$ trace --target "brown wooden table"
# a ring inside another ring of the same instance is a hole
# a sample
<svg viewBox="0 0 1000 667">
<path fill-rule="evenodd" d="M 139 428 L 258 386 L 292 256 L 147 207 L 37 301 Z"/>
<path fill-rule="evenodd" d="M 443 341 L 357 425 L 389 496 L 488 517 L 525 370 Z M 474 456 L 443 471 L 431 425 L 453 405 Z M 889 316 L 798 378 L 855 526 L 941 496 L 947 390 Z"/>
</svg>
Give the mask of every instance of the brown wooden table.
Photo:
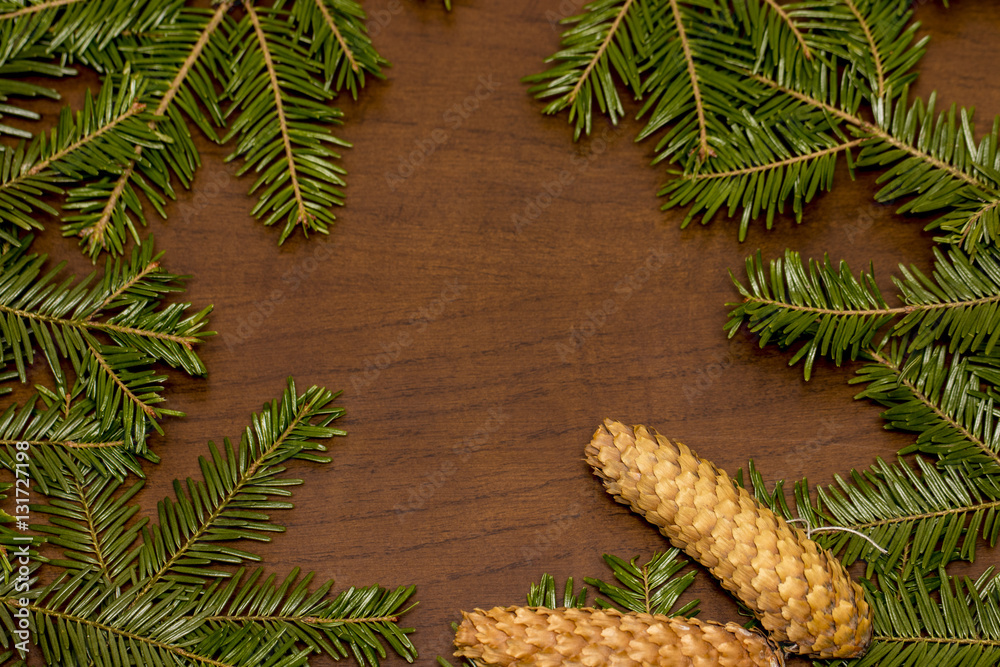
<svg viewBox="0 0 1000 667">
<path fill-rule="evenodd" d="M 639 124 L 627 120 L 602 143 L 574 142 L 565 117 L 544 117 L 518 78 L 540 70 L 559 40 L 545 13 L 558 4 L 531 0 L 459 0 L 451 15 L 432 2 L 369 1 L 364 7 L 381 21 L 373 41 L 393 64 L 384 82 L 372 81 L 357 103 L 343 100 L 347 123 L 339 134 L 355 144 L 343 161 L 349 172 L 347 202 L 329 239 L 294 237 L 279 249 L 276 232 L 251 221 L 249 183 L 221 160 L 231 150 L 202 143 L 204 163 L 192 188 L 168 206 L 169 222 L 151 224 L 170 271 L 193 274 L 187 298 L 197 305 L 216 304 L 211 327 L 221 333 L 201 348 L 210 376 L 196 381 L 172 372 L 167 406 L 189 415 L 164 422 L 166 434 L 151 441 L 164 462 L 152 467 L 142 499 L 150 516 L 175 477 L 196 476 L 206 440 L 239 435 L 253 409 L 280 395 L 286 379 L 344 389 L 346 439 L 338 440 L 331 466 L 295 465 L 306 482 L 295 494 L 296 509 L 279 515 L 289 530 L 263 549 L 267 568 L 281 574 L 296 566 L 348 585 L 415 583 L 420 605 L 406 617 L 425 665 L 450 651 L 450 624 L 462 609 L 522 603 L 529 584 L 547 571 L 557 577 L 604 575 L 601 553 L 646 557 L 666 544 L 656 531 L 607 496 L 581 459 L 583 447 L 604 416 L 656 426 L 732 472 L 753 457 L 767 479 L 832 481 L 834 475 L 894 454 L 911 437 L 884 432 L 877 405 L 853 401 L 852 368 L 820 363 L 810 383 L 775 349 L 762 350 L 745 334 L 728 341 L 722 328 L 735 293 L 728 276 L 759 246 L 769 258 L 789 247 L 815 258 L 827 252 L 860 268 L 873 259 L 883 285 L 898 262 L 930 265 L 932 242 L 919 223 L 873 203 L 874 175 L 839 173 L 836 192 L 808 206 L 803 225 L 782 217 L 770 233 L 755 225 L 744 244 L 737 243 L 735 224 L 722 218 L 706 228 L 678 229 L 683 212 L 661 213 L 655 194 L 664 170 L 649 167 L 653 144 L 632 144 Z M 1000 109 L 1000 89 L 993 80 L 1000 57 L 1000 5 L 988 0 L 960 0 L 949 11 L 927 1 L 917 11 L 932 39 L 916 92 L 938 90 L 943 102 L 976 106 L 984 127 Z M 702 600 L 703 618 L 737 620 L 735 605 L 704 571 L 690 592 Z M 90 268 L 69 241 L 50 231 L 38 243 L 85 274 Z M 97 77 L 85 76 L 64 87 L 71 103 Z M 518 227 L 512 220 L 533 202 L 542 203 L 532 223 Z M 539 198 L 564 169 L 570 173 L 557 197 Z M 980 562 L 999 563 L 998 555 L 983 550 Z"/>
</svg>

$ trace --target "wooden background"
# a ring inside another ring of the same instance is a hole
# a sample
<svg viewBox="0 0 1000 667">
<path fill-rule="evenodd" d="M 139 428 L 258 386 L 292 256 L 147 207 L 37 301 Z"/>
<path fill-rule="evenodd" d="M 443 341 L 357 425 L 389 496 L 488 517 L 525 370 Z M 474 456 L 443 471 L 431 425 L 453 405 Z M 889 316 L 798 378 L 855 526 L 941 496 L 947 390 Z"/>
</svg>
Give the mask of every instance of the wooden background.
<svg viewBox="0 0 1000 667">
<path fill-rule="evenodd" d="M 213 338 L 201 348 L 209 378 L 193 380 L 172 372 L 167 405 L 189 416 L 164 422 L 166 435 L 152 440 L 163 464 L 148 467 L 149 484 L 141 497 L 150 515 L 175 477 L 197 476 L 206 441 L 239 436 L 252 410 L 281 393 L 286 378 L 341 389 L 348 437 L 337 441 L 332 466 L 294 466 L 307 483 L 295 493 L 296 509 L 277 516 L 289 529 L 264 548 L 267 568 L 281 574 L 296 566 L 338 580 L 340 586 L 417 584 L 420 605 L 405 617 L 425 664 L 450 651 L 449 625 L 462 609 L 522 603 L 529 584 L 546 571 L 558 577 L 604 575 L 601 553 L 646 557 L 666 544 L 653 528 L 611 501 L 582 461 L 582 448 L 604 416 L 654 426 L 733 472 L 753 456 L 766 478 L 830 482 L 834 475 L 893 454 L 909 437 L 883 432 L 877 405 L 852 401 L 851 367 L 819 366 L 808 384 L 780 351 L 762 350 L 745 334 L 728 341 L 722 329 L 734 290 L 728 277 L 759 246 L 769 258 L 789 247 L 815 258 L 827 252 L 860 268 L 872 259 L 884 286 L 899 261 L 929 267 L 932 244 L 919 223 L 873 203 L 874 175 L 851 180 L 843 169 L 833 193 L 808 206 L 802 226 L 785 217 L 771 233 L 755 226 L 744 244 L 737 243 L 735 225 L 721 218 L 707 228 L 679 229 L 682 212 L 661 213 L 656 195 L 664 170 L 649 167 L 653 145 L 632 143 L 639 125 L 626 119 L 617 133 L 601 121 L 595 133 L 608 139 L 575 143 L 565 117 L 545 117 L 518 79 L 543 68 L 543 59 L 558 48 L 558 34 L 545 12 L 574 13 L 583 0 L 459 0 L 452 15 L 433 2 L 367 1 L 376 47 L 393 63 L 384 82 L 372 81 L 357 103 L 342 99 L 347 121 L 339 134 L 355 144 L 342 161 L 349 172 L 347 202 L 329 239 L 294 237 L 279 249 L 276 232 L 250 220 L 249 182 L 222 161 L 231 148 L 202 144 L 205 163 L 192 188 L 168 206 L 169 221 L 151 223 L 168 270 L 193 275 L 187 298 L 199 307 L 214 303 Z M 977 108 L 986 120 L 1000 112 L 1000 89 L 994 83 L 1000 51 L 1000 5 L 989 0 L 959 0 L 949 11 L 927 1 L 916 12 L 932 39 L 916 91 Z M 736 620 L 736 607 L 704 571 L 691 591 L 702 600 L 703 618 Z M 83 274 L 90 265 L 52 230 L 38 244 Z M 85 75 L 63 88 L 72 104 L 97 78 Z M 542 203 L 533 222 L 518 229 L 511 216 L 524 215 L 530 202 Z M 567 183 L 553 198 L 542 195 L 564 170 Z M 998 556 L 983 551 L 982 562 L 1000 562 Z"/>
</svg>

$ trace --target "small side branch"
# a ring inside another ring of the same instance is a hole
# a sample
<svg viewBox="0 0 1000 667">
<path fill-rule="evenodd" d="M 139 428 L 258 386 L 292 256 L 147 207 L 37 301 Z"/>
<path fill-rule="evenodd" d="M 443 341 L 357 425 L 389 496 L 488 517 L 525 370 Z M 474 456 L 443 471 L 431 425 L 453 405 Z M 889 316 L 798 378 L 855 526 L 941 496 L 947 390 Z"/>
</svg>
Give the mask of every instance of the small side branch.
<svg viewBox="0 0 1000 667">
<path fill-rule="evenodd" d="M 100 217 L 94 226 L 81 230 L 80 235 L 87 239 L 88 250 L 93 253 L 98 247 L 105 248 L 105 234 L 125 188 L 131 178 L 142 151 L 142 146 L 135 146 L 135 157 L 118 178 L 114 187 L 103 209 Z"/>
<path fill-rule="evenodd" d="M 750 302 L 776 306 L 785 310 L 814 313 L 817 317 L 826 316 L 856 316 L 861 317 L 891 315 L 907 315 L 914 312 L 919 312 L 955 308 L 966 308 L 1000 302 L 1000 294 L 967 301 L 946 302 L 927 304 L 913 304 L 899 307 L 874 309 L 839 309 L 825 308 L 803 305 L 756 297 L 748 297 L 744 299 L 745 304 Z"/>
<path fill-rule="evenodd" d="M 687 70 L 691 81 L 695 107 L 699 129 L 699 155 L 702 161 L 715 154 L 708 143 L 706 115 L 700 89 L 700 85 L 690 44 L 683 24 L 682 17 L 677 0 L 669 0 L 687 66 Z"/>
<path fill-rule="evenodd" d="M 323 16 L 324 20 L 339 44 L 353 71 L 358 72 L 360 68 L 352 52 L 342 34 L 325 4 L 324 0 L 313 0 Z"/>
<path fill-rule="evenodd" d="M 974 227 L 978 224 L 979 220 L 989 212 L 1000 207 L 1000 198 L 999 198 L 977 210 L 966 222 L 958 243 L 960 247 L 965 245 L 969 234 Z"/>
<path fill-rule="evenodd" d="M 197 336 L 180 336 L 172 334 L 102 322 L 95 322 L 88 319 L 82 320 L 58 318 L 46 315 L 12 308 L 4 305 L 0 305 L 0 313 L 8 313 L 20 317 L 62 326 L 67 326 L 79 329 L 88 329 L 132 335 L 148 338 L 173 342 L 183 346 L 188 349 L 192 349 L 194 344 L 200 342 Z"/>
<path fill-rule="evenodd" d="M 226 0 L 217 7 L 215 12 L 164 94 L 155 111 L 155 115 L 163 116 L 189 74 L 192 67 L 202 53 L 210 38 L 232 6 L 234 0 Z M 88 240 L 88 248 L 91 253 L 105 246 L 105 235 L 115 210 L 143 152 L 143 146 L 136 146 L 134 158 L 118 178 L 100 217 L 94 226 L 81 231 L 80 235 Z M 155 129 L 156 123 L 151 121 L 150 128 Z"/>
<path fill-rule="evenodd" d="M 46 2 L 24 8 L 11 12 L 0 14 L 0 21 L 11 20 L 19 17 L 25 15 L 36 13 L 47 10 L 84 1 L 85 0 L 51 0 L 50 2 Z"/>
<path fill-rule="evenodd" d="M 1000 197 L 1000 192 L 989 184 L 939 159 L 932 155 L 896 138 L 879 126 L 808 95 L 788 88 L 767 77 L 747 71 L 747 76 L 773 89 L 825 112 L 857 128 L 863 132 L 881 140 L 904 152 L 929 164 L 935 168 L 947 173 L 956 179 L 964 182 L 984 192 Z"/>
<path fill-rule="evenodd" d="M 7 439 L 0 439 L 0 445 L 15 445 L 20 442 L 26 442 L 32 446 L 60 446 L 73 449 L 101 449 L 119 447 L 123 445 L 125 441 L 121 440 L 102 442 L 79 442 L 72 440 L 35 440 Z"/>
<path fill-rule="evenodd" d="M 884 69 L 881 56 L 878 50 L 874 37 L 868 24 L 855 4 L 853 0 L 843 0 L 855 17 L 862 29 L 869 44 L 871 55 L 876 67 L 877 83 L 876 97 L 881 97 L 885 90 Z"/>
<path fill-rule="evenodd" d="M 132 606 L 145 596 L 160 579 L 167 574 L 177 561 L 183 557 L 194 546 L 204 533 L 211 528 L 233 500 L 240 494 L 243 488 L 254 476 L 265 460 L 275 452 L 303 421 L 308 419 L 312 412 L 315 402 L 310 402 L 301 409 L 275 441 L 241 473 L 233 486 L 218 501 L 213 511 L 202 519 L 198 528 L 180 544 L 170 557 L 147 580 L 142 589 L 132 602 Z"/>
<path fill-rule="evenodd" d="M 88 321 L 93 319 L 96 315 L 108 307 L 113 301 L 148 275 L 156 271 L 160 266 L 158 262 L 152 261 L 138 273 L 105 298 L 91 316 L 87 318 Z"/>
<path fill-rule="evenodd" d="M 24 178 L 36 175 L 57 161 L 83 146 L 95 140 L 126 120 L 144 111 L 147 106 L 142 103 L 134 103 L 125 113 L 98 129 L 82 137 L 65 148 L 55 153 L 48 158 L 39 162 L 23 174 L 4 185 L 5 186 L 18 181 Z"/>
<path fill-rule="evenodd" d="M 18 599 L 12 598 L 1 598 L 0 602 L 11 609 L 27 608 L 30 612 L 48 617 L 56 621 L 84 625 L 100 632 L 119 637 L 130 643 L 142 644 L 152 649 L 158 649 L 166 651 L 181 659 L 215 667 L 237 667 L 236 665 L 202 656 L 175 645 L 153 640 L 147 637 L 83 617 L 62 612 L 42 606 L 30 604 L 23 608 Z"/>
<path fill-rule="evenodd" d="M 104 370 L 113 383 L 122 391 L 126 398 L 151 419 L 155 420 L 157 415 L 156 411 L 150 406 L 146 404 L 134 394 L 122 380 L 114 371 L 96 348 L 88 342 L 88 348 L 102 370 Z"/>
<path fill-rule="evenodd" d="M 582 74 L 567 98 L 570 103 L 574 102 L 591 72 L 606 51 L 615 36 L 620 25 L 627 13 L 634 0 L 626 0 L 621 9 L 609 28 L 608 32 L 594 56 L 588 63 Z"/>
<path fill-rule="evenodd" d="M 793 22 L 784 9 L 776 0 L 766 0 L 767 3 L 778 16 L 785 22 L 800 45 L 806 60 L 812 60 L 813 55 L 811 50 L 806 42 L 803 34 Z"/>
<path fill-rule="evenodd" d="M 901 369 L 888 359 L 871 349 L 865 351 L 873 360 L 891 370 L 899 375 L 899 383 L 907 388 L 917 400 L 933 412 L 937 417 L 960 433 L 965 438 L 993 460 L 1000 467 L 1000 455 L 992 449 L 982 439 L 978 438 L 963 425 L 941 409 L 911 381 L 903 378 Z"/>
<path fill-rule="evenodd" d="M 855 148 L 864 142 L 866 138 L 861 138 L 803 155 L 797 156 L 769 164 L 726 171 L 701 174 L 695 174 L 680 176 L 681 180 L 692 181 L 697 181 L 739 176 L 778 168 L 822 157 L 828 155 Z"/>
<path fill-rule="evenodd" d="M 399 616 L 388 616 L 353 618 L 333 618 L 310 616 L 278 615 L 261 615 L 251 616 L 229 615 L 206 616 L 205 621 L 240 623 L 255 622 L 295 622 L 313 625 L 343 625 L 388 622 L 394 623 L 399 621 Z"/>
<path fill-rule="evenodd" d="M 252 3 L 247 3 L 243 6 L 253 25 L 258 42 L 260 46 L 265 68 L 268 74 L 276 111 L 279 128 L 288 165 L 288 177 L 292 186 L 298 212 L 298 222 L 304 226 L 311 218 L 305 204 L 295 164 L 290 135 L 290 129 L 285 111 L 274 61 L 267 44 L 267 40 L 260 23 L 259 17 Z"/>
</svg>

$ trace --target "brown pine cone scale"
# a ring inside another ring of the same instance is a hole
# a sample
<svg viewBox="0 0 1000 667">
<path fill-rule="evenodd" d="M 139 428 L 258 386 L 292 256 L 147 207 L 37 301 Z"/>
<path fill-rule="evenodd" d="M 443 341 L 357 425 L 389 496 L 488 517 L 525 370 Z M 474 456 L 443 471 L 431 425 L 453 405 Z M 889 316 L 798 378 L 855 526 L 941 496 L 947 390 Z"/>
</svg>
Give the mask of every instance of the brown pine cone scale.
<svg viewBox="0 0 1000 667">
<path fill-rule="evenodd" d="M 838 559 L 811 540 L 802 531 L 757 502 L 747 490 L 737 487 L 726 473 L 679 443 L 674 443 L 645 426 L 632 427 L 607 419 L 586 448 L 587 459 L 612 495 L 654 524 L 675 545 L 710 569 L 723 585 L 756 613 L 774 641 L 792 644 L 789 651 L 824 658 L 853 658 L 865 653 L 872 636 L 872 612 L 859 585 L 852 580 Z"/>
<path fill-rule="evenodd" d="M 726 625 L 689 619 L 586 608 L 566 608 L 499 607 L 486 611 L 465 612 L 455 637 L 456 655 L 503 667 L 555 667 L 560 666 L 607 667 L 783 667 L 783 658 L 763 635 L 732 623 Z"/>
</svg>

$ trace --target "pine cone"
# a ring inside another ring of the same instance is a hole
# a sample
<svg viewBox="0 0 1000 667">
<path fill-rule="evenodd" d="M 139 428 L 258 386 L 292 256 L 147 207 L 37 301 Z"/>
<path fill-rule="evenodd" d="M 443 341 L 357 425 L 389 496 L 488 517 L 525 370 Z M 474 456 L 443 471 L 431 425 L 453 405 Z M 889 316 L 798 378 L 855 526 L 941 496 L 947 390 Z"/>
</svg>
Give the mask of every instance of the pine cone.
<svg viewBox="0 0 1000 667">
<path fill-rule="evenodd" d="M 585 608 L 554 609 L 523 607 L 497 608 L 464 613 L 455 638 L 455 656 L 479 660 L 493 665 L 512 666 L 557 667 L 561 665 L 595 667 L 692 667 L 696 665 L 715 665 L 719 667 L 783 667 L 783 659 L 764 636 L 733 623 L 724 625 L 690 619 Z"/>
<path fill-rule="evenodd" d="M 859 585 L 852 580 L 838 559 L 811 540 L 800 530 L 758 503 L 749 492 L 736 486 L 727 474 L 685 447 L 641 426 L 632 427 L 607 419 L 586 449 L 587 459 L 612 495 L 654 524 L 675 545 L 710 569 L 726 588 L 755 611 L 774 641 L 794 643 L 789 651 L 826 658 L 850 658 L 860 656 L 866 650 L 872 635 L 872 613 Z"/>
</svg>

